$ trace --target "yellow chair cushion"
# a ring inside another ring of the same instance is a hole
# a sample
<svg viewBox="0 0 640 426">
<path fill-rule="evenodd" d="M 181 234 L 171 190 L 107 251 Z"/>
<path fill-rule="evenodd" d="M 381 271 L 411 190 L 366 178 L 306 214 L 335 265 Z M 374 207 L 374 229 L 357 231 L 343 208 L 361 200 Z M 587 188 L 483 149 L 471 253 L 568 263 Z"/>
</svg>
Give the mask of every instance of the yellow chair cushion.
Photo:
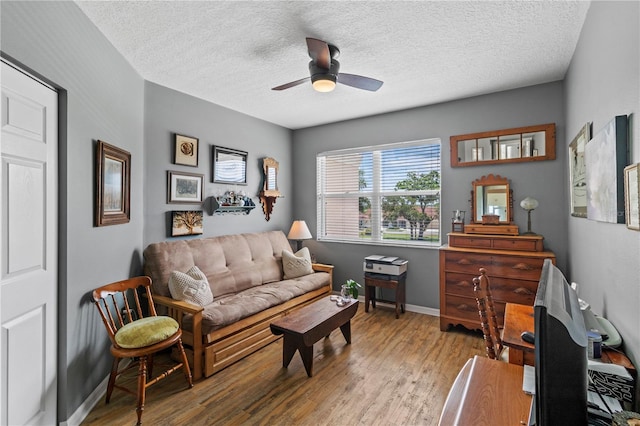
<svg viewBox="0 0 640 426">
<path fill-rule="evenodd" d="M 162 341 L 175 334 L 179 327 L 178 323 L 173 318 L 165 316 L 153 316 L 140 319 L 127 324 L 120 329 L 115 335 L 115 342 L 122 348 L 130 349 L 146 347 Z"/>
</svg>

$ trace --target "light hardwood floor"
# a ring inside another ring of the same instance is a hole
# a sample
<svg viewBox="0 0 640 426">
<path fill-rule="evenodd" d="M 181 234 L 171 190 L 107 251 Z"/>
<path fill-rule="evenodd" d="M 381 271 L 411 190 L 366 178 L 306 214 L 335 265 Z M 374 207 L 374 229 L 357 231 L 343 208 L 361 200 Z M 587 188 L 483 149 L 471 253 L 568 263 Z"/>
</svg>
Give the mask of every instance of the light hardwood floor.
<svg viewBox="0 0 640 426">
<path fill-rule="evenodd" d="M 199 381 L 188 391 L 184 377 L 180 371 L 148 389 L 145 408 L 142 420 L 144 425 L 263 425 L 436 425 L 449 389 L 460 369 L 471 356 L 485 354 L 482 333 L 455 328 L 448 332 L 440 332 L 438 317 L 408 312 L 395 319 L 393 309 L 379 306 L 366 314 L 361 303 L 352 322 L 352 344 L 348 346 L 339 330 L 314 345 L 314 377 L 308 378 L 298 352 L 287 369 L 282 368 L 282 338 L 277 341 L 210 377 Z M 115 389 L 109 405 L 102 399 L 85 419 L 82 425 L 134 425 L 136 420 L 135 397 Z"/>
</svg>

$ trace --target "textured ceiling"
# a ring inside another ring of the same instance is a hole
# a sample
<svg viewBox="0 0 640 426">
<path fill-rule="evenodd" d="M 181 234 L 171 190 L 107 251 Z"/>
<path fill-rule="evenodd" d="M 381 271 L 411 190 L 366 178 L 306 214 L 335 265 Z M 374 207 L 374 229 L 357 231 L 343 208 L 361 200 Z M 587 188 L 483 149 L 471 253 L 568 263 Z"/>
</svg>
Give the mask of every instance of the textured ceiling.
<svg viewBox="0 0 640 426">
<path fill-rule="evenodd" d="M 564 77 L 575 48 L 590 3 L 583 1 L 381 1 L 246 1 L 76 1 L 79 6 L 144 79 L 291 129 L 301 128 L 558 80 Z M 305 36 L 321 39 L 340 47 L 341 72 L 364 75 L 385 81 L 380 91 L 370 92 L 340 85 L 332 93 L 317 93 L 307 83 L 284 91 L 271 91 L 272 87 L 308 76 L 308 58 Z"/>
</svg>

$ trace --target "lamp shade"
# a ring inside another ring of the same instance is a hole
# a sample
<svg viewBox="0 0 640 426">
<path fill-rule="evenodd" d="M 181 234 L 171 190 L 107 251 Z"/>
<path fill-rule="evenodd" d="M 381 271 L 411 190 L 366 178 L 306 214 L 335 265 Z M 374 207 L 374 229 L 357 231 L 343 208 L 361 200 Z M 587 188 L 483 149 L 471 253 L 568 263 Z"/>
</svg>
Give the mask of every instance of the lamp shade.
<svg viewBox="0 0 640 426">
<path fill-rule="evenodd" d="M 529 211 L 533 210 L 537 208 L 539 204 L 537 200 L 533 198 L 529 197 L 527 197 L 521 201 L 520 205 L 524 210 Z"/>
<path fill-rule="evenodd" d="M 311 233 L 304 220 L 297 220 L 293 222 L 287 237 L 290 240 L 300 240 L 311 239 L 312 237 Z"/>
</svg>

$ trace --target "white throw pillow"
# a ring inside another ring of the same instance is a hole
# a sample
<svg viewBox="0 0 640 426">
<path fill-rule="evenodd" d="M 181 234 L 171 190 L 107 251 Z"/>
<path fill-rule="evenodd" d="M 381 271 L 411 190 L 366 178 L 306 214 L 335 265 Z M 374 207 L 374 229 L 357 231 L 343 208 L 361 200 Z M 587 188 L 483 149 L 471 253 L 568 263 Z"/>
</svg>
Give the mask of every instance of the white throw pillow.
<svg viewBox="0 0 640 426">
<path fill-rule="evenodd" d="M 282 260 L 285 279 L 290 279 L 310 274 L 314 272 L 312 266 L 310 253 L 307 247 L 304 247 L 294 254 L 287 250 L 282 250 Z"/>
<path fill-rule="evenodd" d="M 168 285 L 172 297 L 177 300 L 182 300 L 194 304 L 202 306 L 209 304 L 213 301 L 213 295 L 207 279 L 203 272 L 196 266 L 194 266 L 185 273 L 178 271 L 171 272 Z"/>
</svg>

